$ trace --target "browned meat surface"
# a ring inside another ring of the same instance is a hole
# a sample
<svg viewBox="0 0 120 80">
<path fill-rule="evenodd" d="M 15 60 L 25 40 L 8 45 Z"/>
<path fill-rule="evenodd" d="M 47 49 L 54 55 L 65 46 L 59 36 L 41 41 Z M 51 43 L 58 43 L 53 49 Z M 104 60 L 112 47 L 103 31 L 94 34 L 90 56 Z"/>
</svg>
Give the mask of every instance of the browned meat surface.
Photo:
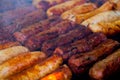
<svg viewBox="0 0 120 80">
<path fill-rule="evenodd" d="M 42 9 L 46 10 L 52 6 L 62 3 L 66 1 L 69 1 L 67 0 L 33 0 L 33 5 L 38 8 L 41 9 Z"/>
<path fill-rule="evenodd" d="M 15 46 L 19 46 L 22 45 L 18 42 L 11 41 L 9 42 L 5 42 L 7 43 L 0 44 L 0 50 L 4 49 Z"/>
<path fill-rule="evenodd" d="M 91 51 L 93 48 L 94 50 L 94 47 L 98 46 L 98 45 L 107 39 L 105 35 L 101 33 L 94 33 L 80 40 L 76 41 L 75 42 L 70 44 L 66 46 L 62 46 L 55 49 L 54 54 L 56 54 L 62 56 L 65 61 L 69 59 L 67 58 L 69 58 L 73 55 L 77 53 L 81 53 Z"/>
<path fill-rule="evenodd" d="M 71 30 L 76 28 L 78 26 L 74 25 L 76 24 L 68 21 L 63 21 L 59 23 L 56 25 L 57 26 L 51 28 L 51 29 L 38 33 L 38 34 L 31 37 L 25 42 L 25 46 L 29 48 L 30 50 L 34 50 L 39 49 L 42 47 L 43 42 L 50 40 L 57 37 L 62 34 L 66 33 Z"/>
<path fill-rule="evenodd" d="M 104 80 L 117 72 L 119 72 L 120 70 L 120 49 L 118 49 L 118 50 L 114 52 L 114 53 L 110 55 L 106 58 L 98 62 L 94 65 L 92 65 L 94 66 L 90 69 L 89 74 L 91 77 L 92 78 L 95 80 Z M 120 79 L 115 78 L 112 80 L 116 80 L 114 79 L 118 80 Z"/>
<path fill-rule="evenodd" d="M 86 2 L 85 0 L 71 0 L 67 1 L 63 3 L 53 6 L 48 9 L 46 13 L 47 13 L 48 16 L 60 15 L 64 12 L 68 10 L 69 10 L 74 7 L 82 4 Z"/>
<path fill-rule="evenodd" d="M 15 57 L 11 58 L 7 61 L 6 61 L 0 65 L 0 78 L 1 80 L 3 79 L 6 80 L 4 79 L 12 75 L 20 72 L 30 67 L 35 65 L 36 64 L 42 61 L 46 58 L 46 55 L 44 53 L 37 51 L 35 52 L 30 52 L 24 53 Z"/>
<path fill-rule="evenodd" d="M 52 55 L 54 56 L 52 56 L 48 58 L 42 62 L 38 64 L 37 64 L 34 66 L 25 70 L 24 71 L 14 75 L 8 78 L 8 80 L 36 80 L 40 79 L 45 76 L 51 73 L 57 69 L 59 68 L 62 63 L 62 58 L 58 56 Z"/>
<path fill-rule="evenodd" d="M 61 67 L 50 74 L 46 76 L 41 79 L 38 80 L 50 80 L 50 77 L 52 77 L 56 79 L 57 80 L 71 80 L 72 74 L 71 70 L 69 68 L 65 63 L 63 66 L 59 66 Z"/>
<path fill-rule="evenodd" d="M 45 12 L 41 9 L 40 10 L 36 10 L 28 14 L 27 14 L 21 18 L 20 19 L 16 19 L 13 23 L 13 24 L 3 27 L 3 31 L 4 30 L 10 33 L 14 33 L 16 31 L 22 30 L 21 29 L 26 27 L 30 25 L 40 21 L 41 20 L 45 19 L 46 17 L 46 16 Z"/>
<path fill-rule="evenodd" d="M 47 42 L 43 43 L 42 50 L 43 51 L 49 55 L 50 54 L 54 52 L 52 51 L 54 51 L 56 47 L 66 45 L 71 43 L 77 40 L 81 39 L 86 36 L 90 34 L 91 32 L 89 29 L 84 26 L 80 25 L 80 27 L 78 24 L 78 28 L 75 29 L 70 31 L 70 32 L 67 33 L 63 35 L 61 35 L 58 37 L 52 40 L 46 41 Z"/>
<path fill-rule="evenodd" d="M 84 73 L 89 70 L 90 67 L 96 62 L 100 60 L 105 58 L 106 56 L 110 55 L 113 51 L 119 44 L 118 42 L 110 39 L 109 39 L 105 41 L 99 45 L 93 50 L 89 52 L 86 53 L 73 55 L 69 60 L 68 63 L 70 67 L 74 73 L 79 75 L 80 74 Z"/>
<path fill-rule="evenodd" d="M 53 17 L 49 17 L 49 18 L 34 24 L 33 24 L 26 28 L 21 29 L 19 32 L 15 32 L 14 35 L 14 36 L 16 39 L 18 41 L 22 43 L 23 43 L 30 37 L 37 34 L 37 33 L 50 29 L 50 28 L 55 26 L 57 23 L 61 22 L 61 18 L 58 16 L 51 16 Z"/>
</svg>

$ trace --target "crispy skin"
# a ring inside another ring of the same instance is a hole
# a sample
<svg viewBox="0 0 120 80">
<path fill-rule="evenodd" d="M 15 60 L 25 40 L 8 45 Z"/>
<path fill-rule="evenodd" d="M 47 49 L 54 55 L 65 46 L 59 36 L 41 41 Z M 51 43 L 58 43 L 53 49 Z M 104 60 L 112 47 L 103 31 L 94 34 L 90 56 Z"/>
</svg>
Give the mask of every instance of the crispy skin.
<svg viewBox="0 0 120 80">
<path fill-rule="evenodd" d="M 90 34 L 91 32 L 89 29 L 81 25 L 78 25 L 78 28 L 75 29 L 70 31 L 71 32 L 69 32 L 65 34 L 61 35 L 58 37 L 52 40 L 46 41 L 47 42 L 43 43 L 42 50 L 43 51 L 49 55 L 51 55 L 55 49 L 56 47 L 66 45 L 71 43 L 77 40 L 81 39 L 86 36 Z"/>
<path fill-rule="evenodd" d="M 0 65 L 0 79 L 4 79 L 12 75 L 22 71 L 38 63 L 39 62 L 40 62 L 46 58 L 46 55 L 44 53 L 40 52 L 36 52 L 38 51 L 34 52 L 28 52 L 24 54 L 21 54 L 13 58 L 12 58 Z"/>
<path fill-rule="evenodd" d="M 48 30 L 38 33 L 38 34 L 31 37 L 25 42 L 25 46 L 29 48 L 30 50 L 34 50 L 39 49 L 42 47 L 43 42 L 50 40 L 57 37 L 62 34 L 69 32 L 71 30 L 76 28 L 77 27 L 76 24 L 65 20 L 66 21 L 63 21 L 59 23 L 54 27 L 53 27 Z"/>
<path fill-rule="evenodd" d="M 51 57 L 47 59 L 43 62 L 39 64 L 37 64 L 34 66 L 28 69 L 23 71 L 24 72 L 19 73 L 8 78 L 10 80 L 37 80 L 49 74 L 55 70 L 59 68 L 62 63 L 62 58 L 58 56 L 55 55 L 51 56 Z"/>
<path fill-rule="evenodd" d="M 64 2 L 69 0 L 33 0 L 33 3 L 32 4 L 37 8 L 46 10 L 50 7 Z"/>
<path fill-rule="evenodd" d="M 114 7 L 116 10 L 120 10 L 120 6 L 119 3 L 120 5 L 120 0 L 108 0 L 113 3 L 114 3 Z"/>
<path fill-rule="evenodd" d="M 0 64 L 4 62 L 9 59 L 19 55 L 20 54 L 22 54 L 29 51 L 26 47 L 20 46 L 13 46 L 15 47 L 11 47 L 6 49 L 0 50 Z"/>
<path fill-rule="evenodd" d="M 27 14 L 23 17 L 19 19 L 17 19 L 13 22 L 14 23 L 8 26 L 4 26 L 3 29 L 4 30 L 10 33 L 14 33 L 16 31 L 20 31 L 21 29 L 26 27 L 32 24 L 39 22 L 41 20 L 45 19 L 46 17 L 45 11 L 44 11 L 42 9 L 36 10 L 28 14 Z"/>
<path fill-rule="evenodd" d="M 93 26 L 95 24 L 99 24 L 101 22 L 106 22 L 104 23 L 108 22 L 112 22 L 120 19 L 120 11 L 114 10 L 116 11 L 111 11 L 113 10 L 109 11 L 108 11 L 100 13 L 86 20 L 82 23 L 82 25 L 89 26 L 90 26 L 90 29 L 92 25 Z"/>
<path fill-rule="evenodd" d="M 120 49 L 119 49 L 113 53 L 106 58 L 100 61 L 93 65 L 94 66 L 90 69 L 89 74 L 91 77 L 92 78 L 96 80 L 102 80 L 108 77 L 116 72 L 120 70 Z"/>
<path fill-rule="evenodd" d="M 91 3 L 85 3 L 80 5 L 79 5 L 72 8 L 73 9 L 68 10 L 63 13 L 62 13 L 61 17 L 63 18 L 61 19 L 67 19 L 72 21 L 73 19 L 74 21 L 75 16 L 79 14 L 83 14 L 94 10 L 97 8 L 95 4 Z"/>
<path fill-rule="evenodd" d="M 58 69 L 50 74 L 46 76 L 41 79 L 38 80 L 54 80 L 52 79 L 59 80 L 71 80 L 72 74 L 72 73 L 68 66 L 66 65 L 64 65 L 62 66 Z"/>
<path fill-rule="evenodd" d="M 21 29 L 19 32 L 15 32 L 14 35 L 14 36 L 16 39 L 18 41 L 22 43 L 23 43 L 30 37 L 40 32 L 50 29 L 50 28 L 55 26 L 57 23 L 61 22 L 61 18 L 58 16 L 51 16 L 53 17 L 49 17 L 49 18 L 39 22 L 35 24 L 33 24 L 26 28 Z"/>
<path fill-rule="evenodd" d="M 5 43 L 4 44 L 0 44 L 0 50 L 3 49 L 9 48 L 14 46 L 18 46 L 22 45 L 18 42 L 11 42 L 13 41 Z"/>
<path fill-rule="evenodd" d="M 94 25 L 94 28 L 96 26 L 98 27 L 98 30 L 96 30 L 97 32 L 102 32 L 108 36 L 112 36 L 120 33 L 120 20 L 118 20 L 112 23 L 112 22 L 107 22 L 106 24 L 105 22 L 101 22 L 101 23 Z M 93 30 L 93 28 L 92 29 Z M 94 31 L 95 31 L 95 30 Z"/>
<path fill-rule="evenodd" d="M 67 1 L 63 3 L 59 4 L 49 8 L 47 11 L 47 15 L 50 16 L 56 15 L 60 15 L 64 12 L 68 10 L 69 10 L 75 6 L 85 3 L 85 0 L 70 0 L 72 1 Z"/>
<path fill-rule="evenodd" d="M 107 2 L 105 3 L 101 6 L 101 7 L 96 9 L 96 10 L 89 12 L 85 14 L 76 15 L 75 20 L 74 21 L 79 24 L 89 18 L 93 16 L 102 12 L 108 11 L 112 9 L 113 5 L 113 3 Z"/>
<path fill-rule="evenodd" d="M 98 46 L 98 45 L 107 39 L 105 35 L 101 33 L 94 33 L 92 34 L 91 34 L 88 36 L 80 40 L 76 41 L 75 42 L 70 44 L 66 46 L 62 46 L 55 49 L 54 54 L 55 54 L 59 55 L 63 57 L 64 61 L 66 61 L 73 55 L 77 53 L 81 53 L 90 51 L 94 49 L 94 47 Z"/>
<path fill-rule="evenodd" d="M 23 7 L 17 8 L 16 9 L 8 11 L 5 12 L 0 15 L 0 24 L 3 28 L 3 26 L 7 26 L 11 24 L 13 24 L 11 23 L 15 21 L 15 20 L 20 18 L 26 15 L 26 14 L 30 14 L 29 13 L 36 10 L 33 6 L 27 6 Z"/>
<path fill-rule="evenodd" d="M 99 45 L 93 50 L 89 52 L 82 54 L 78 54 L 74 55 L 70 58 L 68 63 L 70 67 L 75 74 L 82 74 L 88 71 L 93 64 L 98 61 L 103 59 L 107 56 L 111 54 L 112 54 L 113 50 L 115 50 L 115 48 L 120 44 L 116 41 L 112 40 L 109 39 L 105 41 Z"/>
<path fill-rule="evenodd" d="M 90 18 L 90 19 L 87 20 L 82 23 L 84 25 L 88 25 L 89 28 L 94 32 L 101 32 L 107 35 L 108 36 L 114 35 L 120 33 L 120 27 L 119 29 L 120 24 L 119 19 L 120 21 L 120 11 L 118 10 L 116 11 L 109 11 L 101 13 L 95 16 Z M 117 23 L 115 22 L 118 21 Z"/>
</svg>

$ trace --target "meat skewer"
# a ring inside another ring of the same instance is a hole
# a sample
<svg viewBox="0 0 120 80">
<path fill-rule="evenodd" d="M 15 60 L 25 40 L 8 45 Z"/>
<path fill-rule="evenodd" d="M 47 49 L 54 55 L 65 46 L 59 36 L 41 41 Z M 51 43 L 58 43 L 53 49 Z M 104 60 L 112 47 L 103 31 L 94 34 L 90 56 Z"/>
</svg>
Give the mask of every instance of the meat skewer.
<svg viewBox="0 0 120 80">
<path fill-rule="evenodd" d="M 46 76 L 39 80 L 71 80 L 72 74 L 72 73 L 68 66 L 66 65 L 61 66 L 59 69 L 58 69 L 50 74 Z"/>
<path fill-rule="evenodd" d="M 50 40 L 57 37 L 62 34 L 69 32 L 71 30 L 76 28 L 77 27 L 76 24 L 68 21 L 63 21 L 61 22 L 54 27 L 51 28 L 51 29 L 41 32 L 36 35 L 31 37 L 25 42 L 25 46 L 29 48 L 30 50 L 34 50 L 39 49 L 42 47 L 42 43 L 48 40 Z"/>
<path fill-rule="evenodd" d="M 11 41 L 3 44 L 0 44 L 0 50 L 3 49 L 9 48 L 15 46 L 20 46 L 22 45 L 18 42 L 15 42 Z"/>
<path fill-rule="evenodd" d="M 22 54 L 29 51 L 26 47 L 20 46 L 16 46 L 12 47 L 6 49 L 0 50 L 0 64 L 11 58 L 12 58 L 20 54 Z"/>
<path fill-rule="evenodd" d="M 0 65 L 0 79 L 4 79 L 12 75 L 22 71 L 38 63 L 39 62 L 40 62 L 46 58 L 45 54 L 41 52 L 28 52 L 24 54 L 21 54 L 13 58 L 12 58 Z"/>
<path fill-rule="evenodd" d="M 58 37 L 52 40 L 46 41 L 47 42 L 43 43 L 42 50 L 43 51 L 49 55 L 51 55 L 55 49 L 56 47 L 66 45 L 75 41 L 81 39 L 86 36 L 90 34 L 91 33 L 92 33 L 89 29 L 83 26 L 79 26 L 79 27 L 63 35 L 61 35 Z"/>
<path fill-rule="evenodd" d="M 18 41 L 22 43 L 23 43 L 30 37 L 40 32 L 50 29 L 50 28 L 55 26 L 57 23 L 61 22 L 61 21 L 60 17 L 56 16 L 51 16 L 53 17 L 49 17 L 49 18 L 39 22 L 35 24 L 29 26 L 29 27 L 21 29 L 19 32 L 15 32 L 14 35 L 14 36 L 16 39 Z"/>
<path fill-rule="evenodd" d="M 65 61 L 66 61 L 73 55 L 77 53 L 81 53 L 90 51 L 94 49 L 94 47 L 98 46 L 98 45 L 107 39 L 105 35 L 101 33 L 94 33 L 92 34 L 91 34 L 88 36 L 80 40 L 76 41 L 75 42 L 70 44 L 71 45 L 63 46 L 59 47 L 55 49 L 54 54 L 56 54 L 62 56 L 62 57 L 64 60 Z"/>
<path fill-rule="evenodd" d="M 98 61 L 103 59 L 107 56 L 111 54 L 112 54 L 112 53 L 115 49 L 115 48 L 119 46 L 119 43 L 116 41 L 109 39 L 105 41 L 99 45 L 93 50 L 89 52 L 86 53 L 73 55 L 69 60 L 68 63 L 70 67 L 75 74 L 82 74 L 86 72 L 90 69 L 90 66 L 91 68 L 93 64 Z M 94 71 L 93 72 L 94 74 Z"/>
<path fill-rule="evenodd" d="M 98 62 L 94 65 L 92 65 L 94 66 L 90 69 L 89 74 L 91 77 L 92 78 L 96 80 L 102 80 L 108 77 L 116 72 L 120 70 L 120 49 L 119 49 L 113 53 L 106 58 Z"/>
<path fill-rule="evenodd" d="M 51 57 L 47 59 L 43 62 L 39 64 L 37 64 L 34 66 L 28 69 L 23 71 L 24 72 L 19 73 L 8 78 L 8 80 L 36 80 L 40 79 L 45 76 L 49 74 L 55 70 L 59 68 L 62 63 L 62 58 L 58 56 L 55 55 L 51 56 Z"/>
</svg>

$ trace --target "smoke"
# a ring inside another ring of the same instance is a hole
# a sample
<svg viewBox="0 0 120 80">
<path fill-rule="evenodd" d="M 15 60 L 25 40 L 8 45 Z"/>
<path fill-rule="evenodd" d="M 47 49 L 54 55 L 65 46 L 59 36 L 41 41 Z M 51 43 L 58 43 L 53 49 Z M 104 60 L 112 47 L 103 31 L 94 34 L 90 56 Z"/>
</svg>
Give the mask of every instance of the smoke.
<svg viewBox="0 0 120 80">
<path fill-rule="evenodd" d="M 31 5 L 32 4 L 32 0 L 0 0 L 0 13 L 3 12 L 8 11 L 6 10 L 11 10 L 16 8 L 26 6 L 27 5 Z"/>
</svg>

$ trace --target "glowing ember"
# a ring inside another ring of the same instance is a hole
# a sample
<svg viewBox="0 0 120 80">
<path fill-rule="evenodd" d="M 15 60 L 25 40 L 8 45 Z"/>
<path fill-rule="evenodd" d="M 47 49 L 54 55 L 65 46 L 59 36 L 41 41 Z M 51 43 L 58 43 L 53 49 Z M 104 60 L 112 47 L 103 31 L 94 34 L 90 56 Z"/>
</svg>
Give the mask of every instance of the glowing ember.
<svg viewBox="0 0 120 80">
<path fill-rule="evenodd" d="M 47 76 L 40 80 L 59 80 L 63 79 L 62 76 L 63 78 L 63 73 L 61 72 L 55 72 L 57 73 L 53 73 Z"/>
</svg>

